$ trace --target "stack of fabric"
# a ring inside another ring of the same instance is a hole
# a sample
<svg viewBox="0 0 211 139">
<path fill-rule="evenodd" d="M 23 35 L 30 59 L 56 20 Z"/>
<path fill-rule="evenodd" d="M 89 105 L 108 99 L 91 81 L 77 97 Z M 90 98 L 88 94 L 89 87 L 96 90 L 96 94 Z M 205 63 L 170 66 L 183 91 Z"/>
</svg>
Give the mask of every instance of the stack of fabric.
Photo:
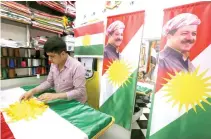
<svg viewBox="0 0 211 139">
<path fill-rule="evenodd" d="M 76 13 L 75 6 L 75 2 L 73 1 L 63 1 L 61 2 L 57 1 L 59 2 L 53 1 L 38 1 L 36 2 L 42 5 L 44 5 L 55 10 L 65 14 L 68 16 L 74 17 L 75 18 Z"/>
<path fill-rule="evenodd" d="M 40 48 L 39 49 L 44 47 L 44 45 L 48 38 L 47 36 L 39 36 L 32 38 L 31 44 L 32 42 L 32 47 L 36 48 Z"/>
<path fill-rule="evenodd" d="M 33 17 L 32 16 L 33 21 L 32 22 L 32 26 L 46 30 L 60 34 L 63 34 L 64 29 L 63 20 L 64 17 L 51 15 L 34 9 L 31 9 L 33 13 L 32 15 Z"/>
<path fill-rule="evenodd" d="M 15 2 L 9 1 L 11 2 L 3 1 L 2 1 L 0 2 L 1 6 L 0 10 L 1 12 L 1 17 L 6 18 L 12 20 L 19 21 L 19 22 L 31 24 L 31 12 L 29 8 L 21 4 Z"/>
</svg>

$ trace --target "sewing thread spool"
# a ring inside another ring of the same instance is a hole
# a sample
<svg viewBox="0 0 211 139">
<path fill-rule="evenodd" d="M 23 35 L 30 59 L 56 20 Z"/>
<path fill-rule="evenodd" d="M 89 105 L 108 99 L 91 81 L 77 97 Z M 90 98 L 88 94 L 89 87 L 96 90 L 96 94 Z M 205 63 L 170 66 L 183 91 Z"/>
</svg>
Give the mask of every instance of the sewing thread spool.
<svg viewBox="0 0 211 139">
<path fill-rule="evenodd" d="M 8 48 L 9 52 L 9 56 L 12 57 L 14 57 L 14 49 L 12 48 Z"/>
<path fill-rule="evenodd" d="M 37 59 L 33 59 L 32 61 L 32 65 L 35 66 L 39 66 L 39 60 Z"/>
<path fill-rule="evenodd" d="M 6 69 L 2 69 L 2 77 L 3 79 L 7 79 L 8 77 L 7 70 Z"/>
<path fill-rule="evenodd" d="M 11 68 L 15 68 L 15 63 L 14 59 L 9 59 L 9 67 Z"/>
<path fill-rule="evenodd" d="M 41 72 L 42 75 L 45 74 L 45 67 L 42 67 Z"/>
<path fill-rule="evenodd" d="M 36 75 L 36 68 L 32 68 L 32 75 Z"/>
<path fill-rule="evenodd" d="M 21 63 L 21 67 L 26 67 L 26 61 L 24 59 Z"/>
<path fill-rule="evenodd" d="M 1 67 L 5 68 L 6 66 L 7 68 L 7 62 L 6 58 L 1 58 Z"/>
<path fill-rule="evenodd" d="M 15 69 L 9 69 L 9 73 L 8 71 L 9 75 L 9 78 L 14 78 L 16 74 L 15 71 Z"/>
<path fill-rule="evenodd" d="M 22 58 L 18 58 L 17 61 L 16 67 L 17 65 L 17 67 L 21 67 Z"/>
<path fill-rule="evenodd" d="M 4 47 L 2 49 L 2 56 L 8 56 L 8 49 Z"/>
<path fill-rule="evenodd" d="M 45 59 L 43 59 L 42 62 L 42 66 L 45 66 Z"/>
<path fill-rule="evenodd" d="M 14 49 L 15 53 L 15 57 L 20 57 L 20 53 L 19 48 L 16 48 Z"/>
<path fill-rule="evenodd" d="M 32 66 L 32 62 L 31 61 L 33 60 L 29 59 L 28 58 L 27 63 L 28 67 L 31 67 Z"/>
</svg>

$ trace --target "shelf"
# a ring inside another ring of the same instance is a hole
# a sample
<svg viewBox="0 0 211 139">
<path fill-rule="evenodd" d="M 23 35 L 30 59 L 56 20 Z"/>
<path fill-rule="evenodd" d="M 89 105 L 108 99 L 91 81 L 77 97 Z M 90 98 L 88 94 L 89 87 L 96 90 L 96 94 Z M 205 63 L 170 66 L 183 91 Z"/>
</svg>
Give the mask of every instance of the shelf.
<svg viewBox="0 0 211 139">
<path fill-rule="evenodd" d="M 1 15 L 0 17 L 4 19 L 10 20 L 24 24 L 29 25 L 31 25 L 31 23 L 25 21 L 12 18 L 4 16 Z"/>
<path fill-rule="evenodd" d="M 45 50 L 43 48 L 35 47 L 16 47 L 18 48 L 14 47 L 11 47 L 7 46 L 9 47 L 1 46 L 0 47 L 3 48 L 11 48 L 18 49 L 16 48 L 23 49 L 28 49 L 41 50 Z"/>
<path fill-rule="evenodd" d="M 11 78 L 1 79 L 1 80 L 14 79 L 21 78 L 32 77 L 36 77 L 38 75 L 29 75 L 31 76 L 27 75 L 22 75 L 24 76 L 17 76 L 13 78 Z M 43 75 L 39 75 L 42 76 L 47 76 L 49 74 L 41 74 Z"/>
<path fill-rule="evenodd" d="M 16 59 L 20 58 L 31 59 L 48 59 L 46 58 L 38 58 L 26 57 L 17 57 L 5 56 L 1 56 L 1 58 L 12 58 Z"/>
<path fill-rule="evenodd" d="M 2 68 L 9 69 L 7 68 L 12 69 L 17 69 L 28 68 L 32 68 L 45 67 L 50 67 L 48 66 L 31 66 L 29 67 L 17 67 L 13 68 L 9 67 L 0 67 Z"/>
</svg>

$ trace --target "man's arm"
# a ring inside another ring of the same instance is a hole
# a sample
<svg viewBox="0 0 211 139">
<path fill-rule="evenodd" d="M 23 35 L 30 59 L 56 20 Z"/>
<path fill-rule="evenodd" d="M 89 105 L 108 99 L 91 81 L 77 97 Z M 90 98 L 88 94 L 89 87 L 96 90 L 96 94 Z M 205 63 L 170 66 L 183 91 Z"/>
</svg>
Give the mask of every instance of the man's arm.
<svg viewBox="0 0 211 139">
<path fill-rule="evenodd" d="M 50 71 L 48 75 L 47 80 L 42 83 L 38 86 L 31 90 L 33 94 L 35 94 L 41 92 L 54 86 L 53 73 L 53 66 L 51 66 Z"/>
<path fill-rule="evenodd" d="M 73 83 L 74 89 L 68 92 L 66 92 L 66 97 L 67 95 L 68 100 L 76 99 L 77 100 L 83 100 L 81 101 L 85 102 L 87 98 L 85 83 L 86 84 L 85 72 L 85 68 L 81 65 L 77 67 L 75 72 L 73 76 Z"/>
</svg>

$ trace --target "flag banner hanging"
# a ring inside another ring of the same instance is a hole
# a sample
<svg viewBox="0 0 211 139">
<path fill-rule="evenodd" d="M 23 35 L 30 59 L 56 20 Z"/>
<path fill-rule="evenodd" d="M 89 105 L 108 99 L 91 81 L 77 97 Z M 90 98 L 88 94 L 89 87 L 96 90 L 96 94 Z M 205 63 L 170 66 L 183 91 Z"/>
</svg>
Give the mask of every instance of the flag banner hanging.
<svg viewBox="0 0 211 139">
<path fill-rule="evenodd" d="M 74 56 L 77 57 L 87 57 L 98 58 L 102 58 L 103 56 L 104 38 L 104 21 L 100 21 L 100 22 L 93 23 L 86 25 L 81 26 L 74 29 L 75 41 L 74 52 Z"/>
<path fill-rule="evenodd" d="M 211 139 L 211 134 L 210 130 L 211 126 L 211 66 L 209 59 L 211 59 L 211 17 L 210 19 L 211 11 L 211 2 L 196 2 L 198 3 L 193 3 L 176 7 L 170 8 L 164 10 L 164 15 L 161 45 L 161 50 L 159 53 L 159 57 L 158 72 L 156 86 L 152 104 L 152 112 L 150 113 L 149 124 L 147 132 L 147 138 L 152 139 Z"/>
<path fill-rule="evenodd" d="M 104 55 L 103 64 L 103 68 L 101 80 L 101 85 L 100 102 L 99 106 L 101 111 L 113 116 L 115 119 L 115 123 L 125 128 L 130 130 L 131 126 L 131 122 L 134 109 L 135 93 L 136 84 L 140 50 L 141 40 L 143 28 L 144 18 L 144 11 L 135 12 L 113 16 L 109 16 L 107 19 L 106 35 L 105 42 Z"/>
</svg>

